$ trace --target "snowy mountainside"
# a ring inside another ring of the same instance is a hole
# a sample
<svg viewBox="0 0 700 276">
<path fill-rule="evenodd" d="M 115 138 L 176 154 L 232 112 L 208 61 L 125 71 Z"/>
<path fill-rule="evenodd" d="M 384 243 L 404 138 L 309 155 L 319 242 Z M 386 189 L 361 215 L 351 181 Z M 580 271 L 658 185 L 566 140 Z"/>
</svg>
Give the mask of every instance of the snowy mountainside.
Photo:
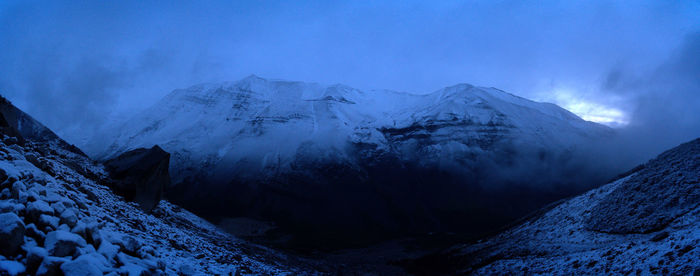
<svg viewBox="0 0 700 276">
<path fill-rule="evenodd" d="M 636 170 L 630 175 L 568 200 L 563 200 L 550 209 L 537 213 L 520 224 L 500 234 L 472 244 L 455 247 L 443 253 L 424 258 L 413 266 L 415 273 L 440 274 L 466 273 L 479 275 L 506 274 L 626 274 L 697 275 L 700 270 L 700 138 L 665 152 Z M 439 271 L 421 270 L 426 267 L 438 268 Z"/>
<path fill-rule="evenodd" d="M 0 232 L 0 275 L 134 275 L 254 274 L 314 273 L 298 262 L 293 269 L 287 264 L 295 259 L 271 250 L 249 244 L 221 231 L 217 227 L 177 206 L 163 201 L 150 213 L 143 212 L 136 203 L 130 203 L 113 193 L 106 185 L 108 175 L 103 166 L 76 152 L 55 135 L 44 137 L 29 135 L 23 138 L 11 122 L 19 118 L 32 118 L 22 112 L 16 117 L 1 115 L 9 121 L 0 134 Z M 24 121 L 32 124 L 23 126 L 48 133 L 52 133 L 37 121 Z"/>
<path fill-rule="evenodd" d="M 523 143 L 564 149 L 574 146 L 586 137 L 605 135 L 609 130 L 602 126 L 582 120 L 571 113 L 552 104 L 532 102 L 493 88 L 484 88 L 463 84 L 443 89 L 427 95 L 415 95 L 391 91 L 362 91 L 341 85 L 326 86 L 310 83 L 269 80 L 251 76 L 237 82 L 198 85 L 173 92 L 154 106 L 118 127 L 117 139 L 106 148 L 91 144 L 87 150 L 100 159 L 107 159 L 130 149 L 160 145 L 167 151 L 177 155 L 173 167 L 175 181 L 181 180 L 188 170 L 202 164 L 210 166 L 226 160 L 246 160 L 246 164 L 261 170 L 270 166 L 283 167 L 291 162 L 299 147 L 308 141 L 325 147 L 343 149 L 348 142 L 373 144 L 387 149 L 402 141 L 429 135 L 434 144 L 447 144 L 455 140 L 463 140 L 469 149 L 470 143 L 486 143 L 489 135 L 518 139 Z"/>
<path fill-rule="evenodd" d="M 613 134 L 607 127 L 586 121 L 553 104 L 533 102 L 496 89 L 459 84 L 423 96 L 386 90 L 363 91 L 346 86 L 272 80 L 251 76 L 236 82 L 198 85 L 174 91 L 156 104 L 83 148 L 98 159 L 106 159 L 135 148 L 148 148 L 157 144 L 172 155 L 170 166 L 173 186 L 166 194 L 171 200 L 210 219 L 243 216 L 274 220 L 283 226 L 301 227 L 300 232 L 326 232 L 328 226 L 340 231 L 373 233 L 372 226 L 391 233 L 403 231 L 422 231 L 488 228 L 521 215 L 522 211 L 530 210 L 597 181 L 578 176 L 598 175 L 602 180 L 607 174 L 579 164 L 576 157 L 587 145 Z M 474 217 L 474 208 L 491 208 L 482 217 Z M 493 202 L 505 199 L 513 205 L 496 207 Z M 516 187 L 519 192 L 500 193 L 502 187 Z M 522 201 L 521 195 L 533 195 L 532 200 Z"/>
</svg>

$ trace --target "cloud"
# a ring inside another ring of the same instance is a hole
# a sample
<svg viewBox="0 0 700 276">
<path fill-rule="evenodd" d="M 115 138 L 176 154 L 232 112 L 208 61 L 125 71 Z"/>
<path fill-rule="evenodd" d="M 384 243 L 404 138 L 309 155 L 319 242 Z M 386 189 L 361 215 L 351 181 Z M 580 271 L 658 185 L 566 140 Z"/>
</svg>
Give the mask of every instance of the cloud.
<svg viewBox="0 0 700 276">
<path fill-rule="evenodd" d="M 117 2 L 61 1 L 8 1 L 0 2 L 0 92 L 38 119 L 75 142 L 114 118 L 126 117 L 152 104 L 172 90 L 203 82 L 236 80 L 251 74 L 271 78 L 345 84 L 362 89 L 388 89 L 426 93 L 457 83 L 469 82 L 475 85 L 493 86 L 527 98 L 552 99 L 535 95 L 550 92 L 566 86 L 585 102 L 621 110 L 625 102 L 609 102 L 607 95 L 594 92 L 603 72 L 622 63 L 620 76 L 608 75 L 607 81 L 611 87 L 630 80 L 627 76 L 657 66 L 688 31 L 700 29 L 700 3 L 640 2 L 634 5 L 605 2 L 572 1 L 543 3 L 442 1 L 438 2 L 408 1 L 385 3 L 354 1 L 341 3 L 320 1 L 304 3 L 280 1 L 252 2 L 121 1 Z"/>
<path fill-rule="evenodd" d="M 624 146 L 630 155 L 637 155 L 641 158 L 649 158 L 662 151 L 687 141 L 700 137 L 700 32 L 687 35 L 681 45 L 663 62 L 654 69 L 644 73 L 640 73 L 622 68 L 616 68 L 610 72 L 601 85 L 605 92 L 625 98 L 630 104 L 630 123 L 628 127 L 620 130 Z"/>
</svg>

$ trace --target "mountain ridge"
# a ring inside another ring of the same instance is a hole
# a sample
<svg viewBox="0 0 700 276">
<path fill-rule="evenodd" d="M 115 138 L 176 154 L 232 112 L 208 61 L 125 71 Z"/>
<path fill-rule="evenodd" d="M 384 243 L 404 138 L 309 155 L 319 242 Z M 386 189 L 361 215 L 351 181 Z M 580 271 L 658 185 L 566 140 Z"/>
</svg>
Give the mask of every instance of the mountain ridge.
<svg viewBox="0 0 700 276">
<path fill-rule="evenodd" d="M 385 90 L 362 91 L 348 86 L 272 80 L 251 76 L 240 81 L 197 85 L 173 91 L 156 104 L 108 133 L 100 148 L 89 147 L 91 155 L 103 160 L 134 148 L 147 148 L 157 144 L 172 154 L 171 167 L 173 188 L 168 197 L 213 219 L 222 216 L 250 216 L 283 221 L 287 225 L 336 225 L 340 228 L 363 227 L 378 224 L 387 232 L 401 232 L 410 229 L 453 229 L 452 224 L 465 226 L 477 222 L 455 222 L 481 201 L 499 198 L 497 190 L 507 187 L 524 190 L 538 199 L 525 203 L 527 210 L 596 182 L 574 176 L 588 175 L 589 166 L 575 159 L 599 139 L 615 135 L 611 129 L 582 119 L 555 105 L 538 103 L 495 89 L 459 84 L 421 95 Z M 359 206 L 350 197 L 368 198 L 366 206 Z M 482 199 L 473 198 L 477 194 L 490 194 Z M 506 208 L 516 210 L 519 203 Z M 419 216 L 411 217 L 417 207 Z"/>
<path fill-rule="evenodd" d="M 470 274 L 479 275 L 532 273 L 537 274 L 653 274 L 694 275 L 700 272 L 700 264 L 697 260 L 700 256 L 700 195 L 698 188 L 698 169 L 700 165 L 700 138 L 669 149 L 625 176 L 602 186 L 562 201 L 541 211 L 496 235 L 466 244 L 454 246 L 438 254 L 426 256 L 413 263 L 407 262 L 407 266 L 412 273 L 435 275 Z"/>
</svg>

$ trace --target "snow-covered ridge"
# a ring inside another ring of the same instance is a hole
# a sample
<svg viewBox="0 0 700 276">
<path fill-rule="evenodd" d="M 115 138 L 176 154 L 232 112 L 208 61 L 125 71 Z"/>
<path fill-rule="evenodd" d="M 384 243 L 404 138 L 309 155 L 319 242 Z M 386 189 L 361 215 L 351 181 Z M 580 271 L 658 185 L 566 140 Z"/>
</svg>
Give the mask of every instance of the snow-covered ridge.
<svg viewBox="0 0 700 276">
<path fill-rule="evenodd" d="M 602 274 L 675 275 L 697 275 L 700 271 L 700 192 L 698 168 L 700 164 L 700 138 L 665 152 L 639 168 L 632 174 L 603 186 L 567 200 L 563 200 L 550 210 L 546 210 L 495 236 L 467 245 L 454 247 L 438 257 L 442 263 L 437 265 L 441 273 L 486 275 L 499 274 L 567 274 L 598 275 Z"/>
<path fill-rule="evenodd" d="M 525 210 L 556 197 L 556 193 L 574 192 L 595 182 L 584 178 L 594 175 L 604 178 L 606 173 L 578 164 L 576 155 L 585 152 L 586 147 L 613 134 L 610 128 L 583 120 L 555 105 L 530 101 L 496 89 L 460 84 L 422 95 L 385 90 L 364 91 L 346 86 L 274 80 L 251 76 L 239 81 L 198 85 L 174 91 L 153 106 L 108 132 L 83 149 L 98 159 L 107 159 L 132 149 L 159 146 L 171 154 L 170 169 L 173 187 L 166 189 L 167 198 L 209 219 L 230 216 L 247 216 L 272 220 L 288 226 L 308 225 L 321 228 L 331 225 L 352 233 L 351 227 L 375 227 L 392 234 L 409 229 L 413 231 L 451 230 L 472 227 L 458 221 L 468 221 L 475 212 L 469 207 L 502 199 L 495 190 L 519 186 L 541 199 L 535 204 L 508 200 L 513 204 L 499 210 L 492 221 L 504 221 L 518 215 L 506 210 Z M 446 210 L 458 215 L 459 219 L 444 215 Z"/>
<path fill-rule="evenodd" d="M 597 137 L 609 134 L 605 127 L 582 120 L 573 114 L 552 104 L 533 102 L 496 89 L 461 84 L 445 88 L 426 95 L 417 95 L 385 90 L 363 91 L 342 85 L 331 85 L 263 79 L 254 75 L 238 81 L 213 84 L 202 84 L 174 91 L 155 105 L 114 129 L 105 133 L 109 138 L 94 139 L 95 144 L 85 145 L 88 152 L 99 159 L 105 159 L 134 148 L 149 147 L 157 144 L 175 155 L 171 172 L 184 172 L 201 164 L 202 160 L 214 164 L 227 160 L 245 160 L 259 169 L 269 166 L 270 159 L 288 163 L 303 143 L 312 142 L 325 148 L 344 149 L 347 143 L 369 143 L 384 149 L 395 147 L 391 130 L 410 130 L 417 125 L 430 127 L 428 135 L 438 144 L 449 144 L 453 141 L 462 141 L 466 144 L 477 144 L 489 131 L 498 130 L 500 139 L 517 138 L 521 143 L 550 148 L 567 149 L 584 142 L 587 137 Z M 449 149 L 460 151 L 484 150 L 469 147 L 461 149 Z M 175 183 L 185 175 L 174 175 Z"/>
</svg>

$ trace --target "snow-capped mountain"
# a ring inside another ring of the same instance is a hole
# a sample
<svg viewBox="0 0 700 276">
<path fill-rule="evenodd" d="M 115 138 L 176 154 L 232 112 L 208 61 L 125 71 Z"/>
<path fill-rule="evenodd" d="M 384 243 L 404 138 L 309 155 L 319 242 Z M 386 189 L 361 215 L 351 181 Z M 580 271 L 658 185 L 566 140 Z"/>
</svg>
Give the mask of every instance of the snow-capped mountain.
<svg viewBox="0 0 700 276">
<path fill-rule="evenodd" d="M 575 197 L 560 202 L 533 214 L 510 229 L 492 237 L 467 245 L 457 246 L 440 254 L 424 258 L 412 266 L 415 273 L 444 274 L 506 275 L 510 274 L 597 275 L 622 274 L 653 275 L 699 275 L 700 266 L 700 138 L 664 152 L 654 159 L 630 172 L 624 177 Z"/>
<path fill-rule="evenodd" d="M 346 86 L 272 80 L 251 76 L 236 82 L 198 85 L 174 91 L 153 106 L 83 148 L 99 159 L 107 159 L 134 148 L 147 148 L 158 145 L 171 154 L 170 170 L 174 185 L 168 193 L 170 198 L 207 216 L 249 216 L 270 218 L 297 226 L 321 221 L 327 225 L 383 225 L 395 229 L 407 226 L 475 224 L 459 214 L 470 213 L 482 201 L 491 206 L 489 194 L 503 185 L 521 190 L 505 197 L 518 197 L 518 193 L 533 193 L 538 197 L 522 206 L 526 210 L 576 189 L 590 179 L 576 180 L 576 176 L 587 169 L 570 163 L 586 146 L 600 138 L 612 135 L 612 131 L 606 127 L 586 121 L 553 104 L 533 102 L 496 89 L 460 84 L 422 95 L 383 90 L 363 91 Z M 483 178 L 489 178 L 489 186 L 482 185 Z M 504 208 L 518 210 L 519 204 Z"/>
</svg>

